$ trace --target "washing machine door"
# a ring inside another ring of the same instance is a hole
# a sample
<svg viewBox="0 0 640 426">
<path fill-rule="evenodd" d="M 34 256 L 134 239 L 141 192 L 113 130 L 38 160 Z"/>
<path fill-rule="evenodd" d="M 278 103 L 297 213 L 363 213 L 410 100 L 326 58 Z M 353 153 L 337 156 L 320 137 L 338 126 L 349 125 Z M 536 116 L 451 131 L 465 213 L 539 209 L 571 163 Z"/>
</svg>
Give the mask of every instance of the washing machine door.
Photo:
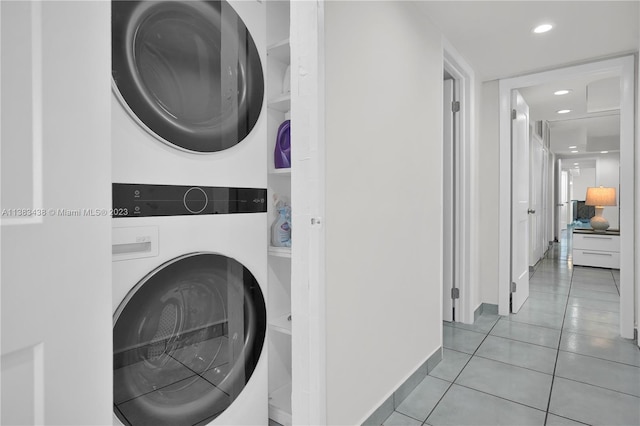
<svg viewBox="0 0 640 426">
<path fill-rule="evenodd" d="M 248 383 L 261 355 L 266 331 L 266 309 L 263 294 L 258 283 L 248 269 L 233 259 L 215 253 L 194 253 L 177 258 L 157 268 L 137 284 L 122 302 L 114 316 L 113 342 L 114 388 L 114 412 L 124 425 L 192 425 L 213 420 L 232 404 Z"/>
<path fill-rule="evenodd" d="M 123 106 L 142 127 L 158 139 L 174 147 L 193 152 L 208 153 L 227 149 L 239 143 L 251 132 L 261 112 L 264 92 L 263 69 L 254 40 L 237 12 L 226 1 L 112 1 L 112 73 L 115 92 Z"/>
</svg>

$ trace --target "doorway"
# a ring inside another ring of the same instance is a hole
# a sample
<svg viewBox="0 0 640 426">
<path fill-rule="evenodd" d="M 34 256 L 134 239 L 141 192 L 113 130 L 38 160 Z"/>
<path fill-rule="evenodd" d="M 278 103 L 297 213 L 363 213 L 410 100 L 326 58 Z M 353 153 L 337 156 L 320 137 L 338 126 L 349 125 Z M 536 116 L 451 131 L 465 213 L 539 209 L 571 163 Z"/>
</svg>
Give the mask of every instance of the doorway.
<svg viewBox="0 0 640 426">
<path fill-rule="evenodd" d="M 509 312 L 509 304 L 511 273 L 510 269 L 511 249 L 511 175 L 512 171 L 511 156 L 511 137 L 510 120 L 506 119 L 511 113 L 510 97 L 513 90 L 548 83 L 553 81 L 584 77 L 586 75 L 611 75 L 620 77 L 620 181 L 627 183 L 621 186 L 620 199 L 625 201 L 620 207 L 621 251 L 620 266 L 621 270 L 620 297 L 620 333 L 622 337 L 633 338 L 634 330 L 634 309 L 635 255 L 634 238 L 636 214 L 634 210 L 635 200 L 634 183 L 636 171 L 634 164 L 634 57 L 628 56 L 620 58 L 597 62 L 507 79 L 500 81 L 500 129 L 500 197 L 499 260 L 499 313 L 506 316 Z"/>
<path fill-rule="evenodd" d="M 447 86 L 447 100 L 443 100 L 443 111 L 450 123 L 446 126 L 451 129 L 449 140 L 446 145 L 443 138 L 443 170 L 445 177 L 443 181 L 443 229 L 443 268 L 443 319 L 470 324 L 474 322 L 476 306 L 473 306 L 473 294 L 476 277 L 471 274 L 473 260 L 471 243 L 474 233 L 476 217 L 472 213 L 475 209 L 471 178 L 474 174 L 474 154 L 475 136 L 473 132 L 475 121 L 474 109 L 475 77 L 472 69 L 445 39 L 443 45 L 443 81 L 443 88 Z"/>
<path fill-rule="evenodd" d="M 456 322 L 456 311 L 460 295 L 459 271 L 458 270 L 460 258 L 459 253 L 459 228 L 460 224 L 459 199 L 459 113 L 460 109 L 459 94 L 459 83 L 445 67 L 444 73 L 443 92 L 443 230 L 443 312 L 442 317 L 443 321 Z"/>
</svg>

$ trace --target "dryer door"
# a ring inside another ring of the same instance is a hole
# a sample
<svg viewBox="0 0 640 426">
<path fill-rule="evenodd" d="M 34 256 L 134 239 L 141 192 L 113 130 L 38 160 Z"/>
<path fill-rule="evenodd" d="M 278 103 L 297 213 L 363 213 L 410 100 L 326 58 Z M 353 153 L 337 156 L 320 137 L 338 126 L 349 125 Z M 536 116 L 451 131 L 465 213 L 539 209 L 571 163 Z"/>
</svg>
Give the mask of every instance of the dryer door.
<svg viewBox="0 0 640 426">
<path fill-rule="evenodd" d="M 227 149 L 242 141 L 251 131 L 258 119 L 262 106 L 264 91 L 263 69 L 255 43 L 242 20 L 226 1 L 112 1 L 112 73 L 115 91 L 123 106 L 139 124 L 157 138 L 173 146 L 187 151 L 208 153 Z"/>
<path fill-rule="evenodd" d="M 123 301 L 114 315 L 114 412 L 123 424 L 139 425 L 153 424 L 190 425 L 214 419 L 230 406 L 247 384 L 260 358 L 266 334 L 266 308 L 263 294 L 258 283 L 248 269 L 233 259 L 214 253 L 194 253 L 177 258 L 159 267 L 136 285 Z"/>
</svg>

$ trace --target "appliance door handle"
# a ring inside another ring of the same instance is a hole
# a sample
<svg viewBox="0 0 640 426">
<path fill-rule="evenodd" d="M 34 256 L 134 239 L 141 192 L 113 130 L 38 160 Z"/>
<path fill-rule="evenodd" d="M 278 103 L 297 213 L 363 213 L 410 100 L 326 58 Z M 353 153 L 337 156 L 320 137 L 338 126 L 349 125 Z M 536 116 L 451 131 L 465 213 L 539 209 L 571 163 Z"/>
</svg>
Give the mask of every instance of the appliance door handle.
<svg viewBox="0 0 640 426">
<path fill-rule="evenodd" d="M 528 214 L 535 214 L 536 211 L 533 209 L 528 209 Z"/>
</svg>

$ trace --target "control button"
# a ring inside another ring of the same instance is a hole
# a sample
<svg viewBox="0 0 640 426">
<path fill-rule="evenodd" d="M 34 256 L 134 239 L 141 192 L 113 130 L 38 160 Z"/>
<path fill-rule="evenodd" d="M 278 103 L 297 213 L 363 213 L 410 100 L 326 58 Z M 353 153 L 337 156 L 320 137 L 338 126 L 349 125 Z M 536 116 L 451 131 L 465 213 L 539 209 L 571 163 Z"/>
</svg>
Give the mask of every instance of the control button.
<svg viewBox="0 0 640 426">
<path fill-rule="evenodd" d="M 183 200 L 185 208 L 191 213 L 196 214 L 201 213 L 206 207 L 208 203 L 208 198 L 205 192 L 202 188 L 196 187 L 192 187 L 185 192 Z"/>
</svg>

